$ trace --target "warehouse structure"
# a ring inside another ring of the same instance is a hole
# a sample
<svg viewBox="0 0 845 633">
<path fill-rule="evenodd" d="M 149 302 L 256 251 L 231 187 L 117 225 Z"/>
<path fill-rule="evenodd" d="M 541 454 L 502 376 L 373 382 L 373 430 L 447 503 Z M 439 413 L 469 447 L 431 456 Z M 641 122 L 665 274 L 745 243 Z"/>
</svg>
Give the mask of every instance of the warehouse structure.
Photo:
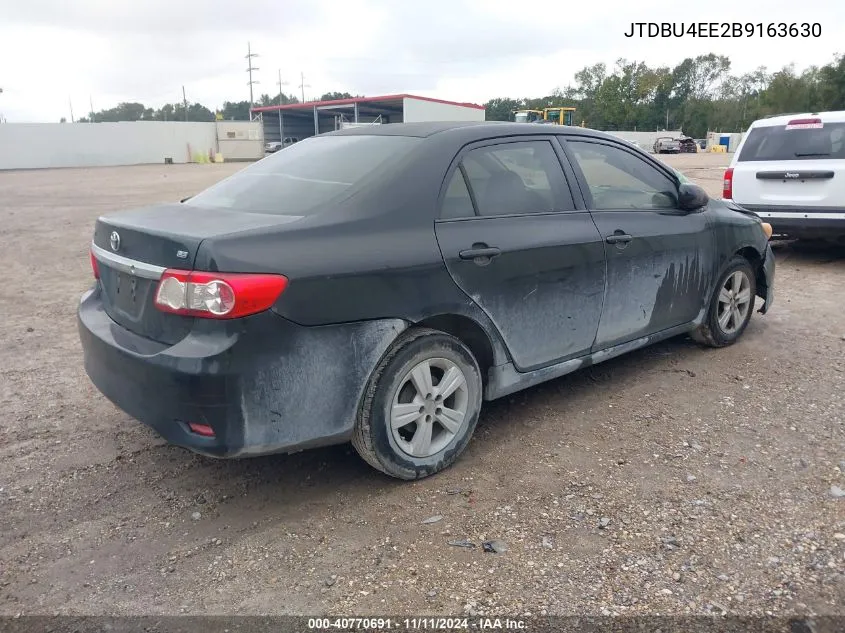
<svg viewBox="0 0 845 633">
<path fill-rule="evenodd" d="M 311 136 L 352 126 L 409 122 L 438 121 L 485 121 L 485 106 L 469 103 L 461 103 L 407 94 L 397 94 L 377 97 L 361 97 L 328 101 L 322 101 L 254 107 L 252 113 L 259 116 L 263 123 L 265 142 L 277 142 L 284 138 L 295 138 L 299 140 Z"/>
</svg>

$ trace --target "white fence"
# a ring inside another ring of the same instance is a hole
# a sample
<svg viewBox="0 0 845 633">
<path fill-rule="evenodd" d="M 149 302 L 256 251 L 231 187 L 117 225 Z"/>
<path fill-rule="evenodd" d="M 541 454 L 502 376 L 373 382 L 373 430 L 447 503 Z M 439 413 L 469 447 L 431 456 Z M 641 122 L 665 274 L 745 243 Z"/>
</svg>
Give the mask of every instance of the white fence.
<svg viewBox="0 0 845 633">
<path fill-rule="evenodd" d="M 105 166 L 163 163 L 168 159 L 175 163 L 192 162 L 197 154 L 223 153 L 224 159 L 257 159 L 263 156 L 263 136 L 259 122 L 149 122 L 90 123 L 12 123 L 0 124 L 0 169 L 16 169 Z M 225 126 L 252 128 L 239 138 L 236 155 L 225 156 L 226 143 L 218 142 L 218 126 Z"/>
</svg>

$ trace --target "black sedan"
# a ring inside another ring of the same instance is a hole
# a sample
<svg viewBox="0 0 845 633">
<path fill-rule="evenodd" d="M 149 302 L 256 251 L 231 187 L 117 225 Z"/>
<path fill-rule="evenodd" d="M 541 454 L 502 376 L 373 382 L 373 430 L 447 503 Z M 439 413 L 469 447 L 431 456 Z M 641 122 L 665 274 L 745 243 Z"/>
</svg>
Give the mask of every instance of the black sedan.
<svg viewBox="0 0 845 633">
<path fill-rule="evenodd" d="M 423 123 L 354 128 L 307 139 L 271 155 L 189 199 L 100 217 L 96 223 L 90 257 L 96 282 L 80 301 L 78 319 L 86 371 L 97 388 L 126 413 L 149 425 L 170 442 L 209 456 L 230 457 L 275 453 L 350 441 L 366 461 L 391 476 L 413 480 L 442 470 L 462 454 L 473 432 L 484 400 L 492 400 L 669 337 L 686 334 L 714 348 L 731 344 L 745 331 L 758 296 L 764 314 L 773 301 L 774 258 L 768 242 L 770 227 L 739 206 L 713 199 L 643 151 L 606 134 L 580 128 L 488 123 Z"/>
</svg>

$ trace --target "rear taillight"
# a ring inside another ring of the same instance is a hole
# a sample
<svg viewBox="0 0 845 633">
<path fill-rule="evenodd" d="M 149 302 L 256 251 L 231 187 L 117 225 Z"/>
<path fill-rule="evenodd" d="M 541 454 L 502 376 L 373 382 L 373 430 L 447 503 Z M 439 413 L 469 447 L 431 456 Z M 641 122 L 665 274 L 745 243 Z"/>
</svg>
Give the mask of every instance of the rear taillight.
<svg viewBox="0 0 845 633">
<path fill-rule="evenodd" d="M 733 168 L 728 168 L 725 172 L 723 182 L 723 199 L 732 199 L 732 192 Z"/>
<path fill-rule="evenodd" d="M 95 279 L 98 280 L 100 279 L 100 275 L 99 271 L 98 262 L 94 254 L 93 249 L 89 251 L 91 265 L 93 274 Z"/>
<path fill-rule="evenodd" d="M 247 316 L 269 309 L 276 301 L 287 285 L 287 278 L 281 275 L 228 273 L 214 273 L 195 271 L 172 270 L 168 269 L 163 274 L 159 282 L 154 301 L 155 305 L 160 311 L 183 315 L 207 318 L 229 319 Z"/>
</svg>

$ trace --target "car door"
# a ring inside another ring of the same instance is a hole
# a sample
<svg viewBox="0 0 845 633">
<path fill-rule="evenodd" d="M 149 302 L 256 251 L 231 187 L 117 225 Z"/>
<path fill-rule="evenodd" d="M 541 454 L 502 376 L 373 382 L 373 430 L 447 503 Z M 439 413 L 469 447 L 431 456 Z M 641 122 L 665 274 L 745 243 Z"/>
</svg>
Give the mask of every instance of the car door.
<svg viewBox="0 0 845 633">
<path fill-rule="evenodd" d="M 604 244 L 587 210 L 576 207 L 561 161 L 565 157 L 549 137 L 531 136 L 471 145 L 457 156 L 446 175 L 441 201 L 441 213 L 434 230 L 447 268 L 456 284 L 489 316 L 501 335 L 518 370 L 529 370 L 588 353 L 600 319 L 605 281 Z M 570 180 L 574 183 L 574 174 L 566 164 Z"/>
<path fill-rule="evenodd" d="M 705 306 L 714 266 L 714 240 L 706 209 L 693 212 L 682 211 L 678 204 L 678 181 L 669 168 L 621 144 L 606 140 L 570 136 L 563 142 L 574 168 L 588 207 L 604 240 L 607 259 L 607 280 L 604 306 L 593 350 L 603 349 L 694 321 Z"/>
</svg>

